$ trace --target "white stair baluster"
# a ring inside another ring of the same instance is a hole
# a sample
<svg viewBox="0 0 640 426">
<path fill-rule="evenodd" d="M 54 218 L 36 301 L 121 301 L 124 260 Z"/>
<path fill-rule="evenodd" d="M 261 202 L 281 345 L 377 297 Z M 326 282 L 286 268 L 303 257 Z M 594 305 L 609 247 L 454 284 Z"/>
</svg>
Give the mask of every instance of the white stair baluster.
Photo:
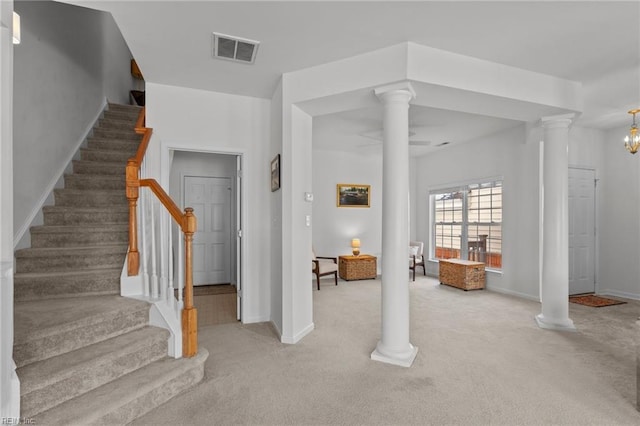
<svg viewBox="0 0 640 426">
<path fill-rule="evenodd" d="M 168 296 L 167 301 L 170 308 L 175 308 L 175 300 L 176 302 L 174 287 L 174 270 L 173 266 L 174 258 L 173 254 L 174 250 L 173 245 L 173 229 L 174 223 L 171 217 L 169 217 L 168 236 Z"/>
<path fill-rule="evenodd" d="M 167 242 L 168 235 L 167 228 L 167 221 L 168 211 L 160 205 L 160 235 L 159 233 L 160 241 L 160 296 L 161 300 L 166 301 L 167 295 L 167 288 L 168 284 L 167 269 L 168 265 L 167 258 L 168 257 Z"/>
<path fill-rule="evenodd" d="M 153 202 L 151 204 L 151 222 L 150 226 L 151 230 L 151 297 L 153 300 L 157 300 L 159 296 L 159 285 L 157 271 L 157 258 L 156 235 L 157 231 L 156 220 L 156 213 L 157 203 L 154 198 Z"/>
<path fill-rule="evenodd" d="M 149 289 L 148 261 L 147 238 L 148 234 L 147 229 L 147 221 L 149 214 L 148 192 L 145 188 L 141 193 L 140 199 L 141 203 L 141 217 L 140 225 L 142 236 L 140 240 L 139 249 L 141 253 L 143 281 L 143 296 L 148 297 L 150 292 Z"/>
</svg>

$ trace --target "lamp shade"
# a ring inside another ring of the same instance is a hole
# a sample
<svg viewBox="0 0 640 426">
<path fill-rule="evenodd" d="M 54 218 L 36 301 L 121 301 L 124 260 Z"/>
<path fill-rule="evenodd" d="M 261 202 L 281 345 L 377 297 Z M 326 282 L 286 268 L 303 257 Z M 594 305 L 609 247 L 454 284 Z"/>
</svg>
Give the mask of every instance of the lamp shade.
<svg viewBox="0 0 640 426">
<path fill-rule="evenodd" d="M 360 240 L 357 238 L 353 238 L 351 242 L 352 252 L 354 256 L 358 256 L 360 253 Z"/>
</svg>

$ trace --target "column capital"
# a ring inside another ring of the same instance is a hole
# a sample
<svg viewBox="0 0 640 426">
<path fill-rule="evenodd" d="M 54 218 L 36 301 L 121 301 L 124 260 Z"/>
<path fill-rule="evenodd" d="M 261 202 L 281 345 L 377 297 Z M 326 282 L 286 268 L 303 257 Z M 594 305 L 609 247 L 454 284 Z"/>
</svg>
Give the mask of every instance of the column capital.
<svg viewBox="0 0 640 426">
<path fill-rule="evenodd" d="M 394 93 L 401 93 L 403 92 L 409 95 L 408 101 L 409 101 L 417 96 L 410 82 L 408 81 L 401 81 L 403 82 L 394 83 L 387 85 L 381 86 L 375 89 L 374 90 L 374 94 L 380 99 L 386 98 L 386 95 Z"/>
<path fill-rule="evenodd" d="M 571 113 L 567 113 L 569 114 L 564 114 L 558 115 L 541 117 L 540 121 L 541 125 L 545 128 L 560 128 L 564 127 L 568 128 L 571 124 L 576 115 L 577 114 Z"/>
</svg>

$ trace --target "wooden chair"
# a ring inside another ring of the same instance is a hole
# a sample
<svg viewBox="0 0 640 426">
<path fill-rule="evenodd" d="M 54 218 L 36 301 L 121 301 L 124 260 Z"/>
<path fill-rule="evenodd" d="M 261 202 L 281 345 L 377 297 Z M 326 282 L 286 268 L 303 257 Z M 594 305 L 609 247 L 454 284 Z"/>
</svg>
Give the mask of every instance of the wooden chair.
<svg viewBox="0 0 640 426">
<path fill-rule="evenodd" d="M 312 270 L 316 277 L 317 285 L 317 289 L 320 290 L 320 277 L 333 274 L 334 276 L 336 287 L 338 284 L 338 266 L 336 257 L 328 257 L 316 256 L 314 250 L 312 253 Z"/>
<path fill-rule="evenodd" d="M 424 243 L 419 241 L 410 241 L 409 248 L 409 267 L 413 272 L 413 281 L 415 281 L 415 272 L 417 267 L 421 266 L 423 269 L 423 273 L 426 277 L 426 270 L 424 260 L 423 251 L 424 247 Z"/>
</svg>

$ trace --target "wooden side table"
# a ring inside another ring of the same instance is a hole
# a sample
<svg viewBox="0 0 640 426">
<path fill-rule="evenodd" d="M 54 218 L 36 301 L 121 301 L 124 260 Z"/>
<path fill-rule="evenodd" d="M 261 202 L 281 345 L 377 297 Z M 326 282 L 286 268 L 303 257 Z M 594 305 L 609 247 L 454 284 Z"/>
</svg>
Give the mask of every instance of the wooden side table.
<svg viewBox="0 0 640 426">
<path fill-rule="evenodd" d="M 352 280 L 371 279 L 375 279 L 377 275 L 377 259 L 375 256 L 363 254 L 357 256 L 349 255 L 339 256 L 339 277 L 348 281 Z"/>
<path fill-rule="evenodd" d="M 484 289 L 485 285 L 485 263 L 479 262 L 456 259 L 439 260 L 439 279 L 441 284 L 445 284 L 465 290 L 480 289 Z"/>
</svg>

